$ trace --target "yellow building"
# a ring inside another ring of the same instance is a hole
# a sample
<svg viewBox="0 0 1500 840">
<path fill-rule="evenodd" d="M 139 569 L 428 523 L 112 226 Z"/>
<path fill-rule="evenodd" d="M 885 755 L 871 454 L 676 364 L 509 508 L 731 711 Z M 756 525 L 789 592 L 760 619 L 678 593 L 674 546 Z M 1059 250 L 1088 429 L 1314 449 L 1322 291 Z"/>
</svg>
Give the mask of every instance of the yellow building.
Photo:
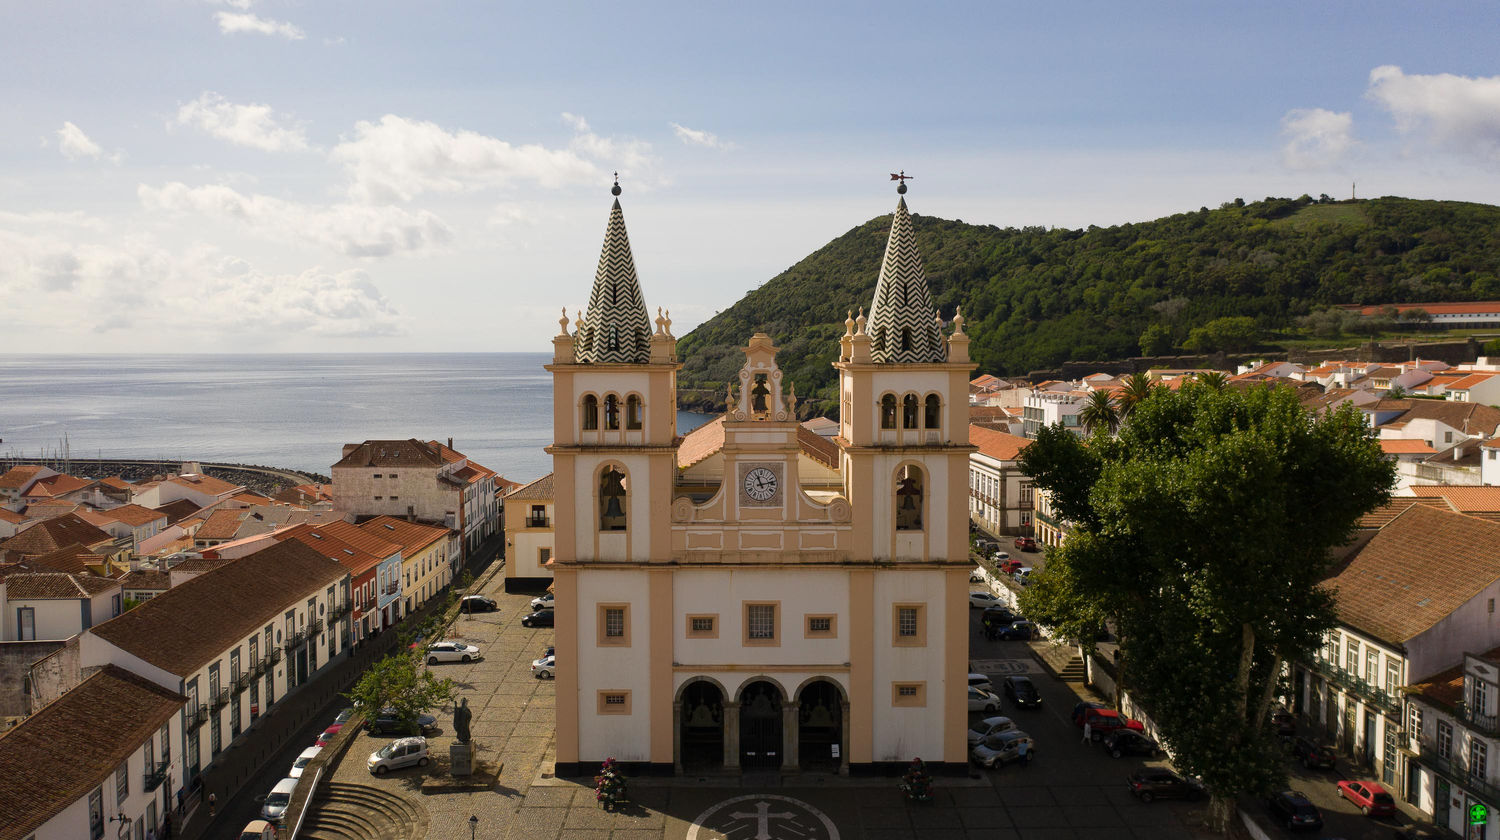
<svg viewBox="0 0 1500 840">
<path fill-rule="evenodd" d="M 747 336 L 744 365 L 728 390 L 725 416 L 707 443 L 696 433 L 680 443 L 714 455 L 682 457 L 675 430 L 676 339 L 660 310 L 653 327 L 637 279 L 619 201 L 613 206 L 587 313 L 554 338 L 554 460 L 558 774 L 589 775 L 609 756 L 638 772 L 744 770 L 875 772 L 905 765 L 914 757 L 957 767 L 966 764 L 967 585 L 968 379 L 972 370 L 961 315 L 944 336 L 926 285 L 904 197 L 896 209 L 870 315 L 847 318 L 839 349 L 839 434 L 826 450 L 803 438 L 792 384 L 783 380 L 769 336 Z"/>
<path fill-rule="evenodd" d="M 448 555 L 449 529 L 442 527 L 381 515 L 358 526 L 361 530 L 401 546 L 401 592 L 403 597 L 402 616 L 422 606 L 451 581 L 451 566 Z"/>
<path fill-rule="evenodd" d="M 506 542 L 505 587 L 507 592 L 533 589 L 548 584 L 552 578 L 551 562 L 554 550 L 554 495 L 552 474 L 548 474 L 514 490 L 505 496 L 505 528 Z"/>
</svg>

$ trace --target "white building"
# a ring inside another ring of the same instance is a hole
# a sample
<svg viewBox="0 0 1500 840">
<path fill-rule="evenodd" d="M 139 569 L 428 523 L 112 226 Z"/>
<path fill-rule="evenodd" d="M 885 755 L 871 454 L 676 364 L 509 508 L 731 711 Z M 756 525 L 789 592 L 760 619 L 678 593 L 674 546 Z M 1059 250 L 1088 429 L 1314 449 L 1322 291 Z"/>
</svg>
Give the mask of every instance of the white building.
<svg viewBox="0 0 1500 840">
<path fill-rule="evenodd" d="M 1031 479 L 1019 471 L 1019 455 L 1031 441 L 1026 438 L 970 424 L 969 439 L 979 450 L 970 455 L 969 470 L 969 509 L 971 518 L 991 534 L 1031 536 L 1034 496 Z"/>
<path fill-rule="evenodd" d="M 1086 394 L 1081 391 L 1049 391 L 1036 389 L 1026 396 L 1023 407 L 1024 434 L 1028 438 L 1035 438 L 1038 429 L 1045 426 L 1059 425 L 1078 435 L 1083 436 L 1083 429 L 1079 416 L 1086 401 Z"/>
<path fill-rule="evenodd" d="M 121 584 L 117 580 L 90 575 L 55 572 L 30 572 L 8 574 L 0 606 L 4 611 L 2 641 L 66 640 L 121 613 L 123 597 Z"/>
</svg>

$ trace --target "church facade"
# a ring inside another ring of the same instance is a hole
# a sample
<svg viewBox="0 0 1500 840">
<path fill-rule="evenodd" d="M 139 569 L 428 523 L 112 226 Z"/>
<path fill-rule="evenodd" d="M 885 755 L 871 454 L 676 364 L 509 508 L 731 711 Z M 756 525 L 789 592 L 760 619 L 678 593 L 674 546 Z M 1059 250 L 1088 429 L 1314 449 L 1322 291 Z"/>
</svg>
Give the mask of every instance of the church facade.
<svg viewBox="0 0 1500 840">
<path fill-rule="evenodd" d="M 847 318 L 839 347 L 839 431 L 830 442 L 799 427 L 793 383 L 784 381 L 770 336 L 749 335 L 737 381 L 726 384 L 726 415 L 683 437 L 676 433 L 676 343 L 667 314 L 651 319 L 639 284 L 618 198 L 613 205 L 588 309 L 553 338 L 555 528 L 557 773 L 589 776 L 609 756 L 638 772 L 881 772 L 921 757 L 931 764 L 966 764 L 968 617 L 968 379 L 972 370 L 961 313 L 947 332 L 932 305 L 904 196 L 898 201 L 870 315 Z"/>
</svg>

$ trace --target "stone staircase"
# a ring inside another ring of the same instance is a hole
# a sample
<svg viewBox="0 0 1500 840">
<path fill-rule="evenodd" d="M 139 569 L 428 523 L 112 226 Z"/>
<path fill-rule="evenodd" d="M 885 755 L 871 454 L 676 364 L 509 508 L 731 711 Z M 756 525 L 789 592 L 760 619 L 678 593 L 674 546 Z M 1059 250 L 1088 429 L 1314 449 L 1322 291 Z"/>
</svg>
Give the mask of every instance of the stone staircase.
<svg viewBox="0 0 1500 840">
<path fill-rule="evenodd" d="M 400 796 L 379 788 L 330 781 L 324 783 L 314 799 L 298 837 L 308 840 L 419 840 L 425 836 L 429 821 L 425 808 Z"/>
<path fill-rule="evenodd" d="M 1058 672 L 1058 677 L 1065 683 L 1085 683 L 1087 674 L 1085 664 L 1081 656 L 1075 654 Z"/>
</svg>

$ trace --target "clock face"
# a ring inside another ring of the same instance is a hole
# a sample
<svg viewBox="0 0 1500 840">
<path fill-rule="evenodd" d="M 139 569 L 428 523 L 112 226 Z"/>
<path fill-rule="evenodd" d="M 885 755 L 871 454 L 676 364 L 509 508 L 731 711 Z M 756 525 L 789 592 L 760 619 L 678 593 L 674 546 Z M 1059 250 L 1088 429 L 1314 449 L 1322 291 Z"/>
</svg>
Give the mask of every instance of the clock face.
<svg viewBox="0 0 1500 840">
<path fill-rule="evenodd" d="M 778 479 L 776 473 L 766 467 L 757 467 L 747 472 L 744 477 L 743 486 L 744 493 L 751 499 L 758 502 L 764 502 L 770 500 L 776 495 L 778 488 Z"/>
</svg>

